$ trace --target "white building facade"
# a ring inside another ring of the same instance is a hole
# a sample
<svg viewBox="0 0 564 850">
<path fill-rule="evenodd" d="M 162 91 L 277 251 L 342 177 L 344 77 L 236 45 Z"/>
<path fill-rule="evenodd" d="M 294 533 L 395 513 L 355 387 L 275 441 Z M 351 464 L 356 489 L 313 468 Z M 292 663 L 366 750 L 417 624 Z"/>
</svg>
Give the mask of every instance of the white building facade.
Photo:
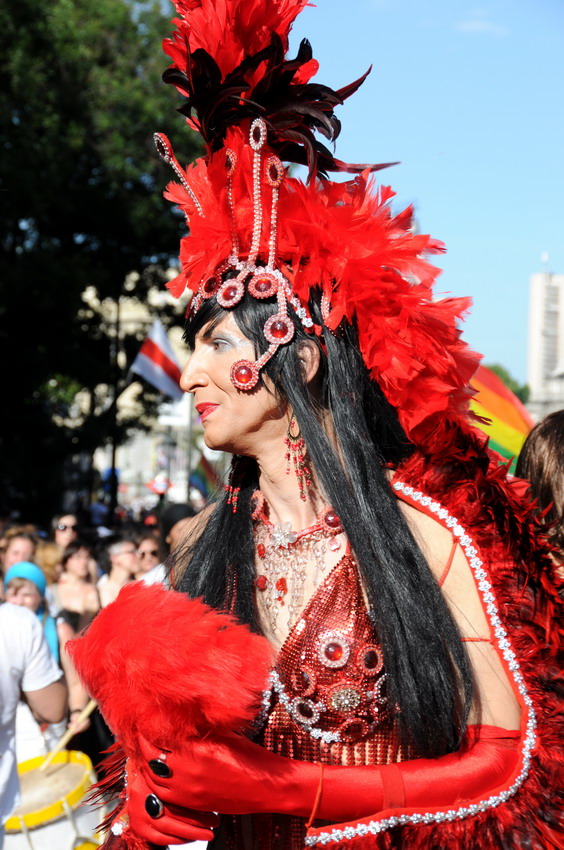
<svg viewBox="0 0 564 850">
<path fill-rule="evenodd" d="M 528 354 L 528 382 L 530 389 L 530 397 L 527 406 L 535 420 L 539 420 L 551 412 L 564 408 L 564 274 L 554 274 L 549 271 L 530 275 Z"/>
</svg>

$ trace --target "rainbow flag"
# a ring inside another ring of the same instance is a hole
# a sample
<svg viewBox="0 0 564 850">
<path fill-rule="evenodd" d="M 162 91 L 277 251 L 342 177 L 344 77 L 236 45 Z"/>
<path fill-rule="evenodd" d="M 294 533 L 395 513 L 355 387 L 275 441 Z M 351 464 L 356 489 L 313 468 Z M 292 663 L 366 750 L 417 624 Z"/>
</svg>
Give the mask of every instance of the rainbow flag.
<svg viewBox="0 0 564 850">
<path fill-rule="evenodd" d="M 190 485 L 196 489 L 206 498 L 210 495 L 217 489 L 221 482 L 219 476 L 209 460 L 202 454 L 199 463 L 192 471 L 190 475 Z"/>
<path fill-rule="evenodd" d="M 509 471 L 513 471 L 518 456 L 525 438 L 535 423 L 522 403 L 504 383 L 499 376 L 482 365 L 471 380 L 472 385 L 477 391 L 471 402 L 471 409 L 476 413 L 491 420 L 491 425 L 477 424 L 476 426 L 488 436 L 490 447 L 508 460 L 513 460 Z"/>
</svg>

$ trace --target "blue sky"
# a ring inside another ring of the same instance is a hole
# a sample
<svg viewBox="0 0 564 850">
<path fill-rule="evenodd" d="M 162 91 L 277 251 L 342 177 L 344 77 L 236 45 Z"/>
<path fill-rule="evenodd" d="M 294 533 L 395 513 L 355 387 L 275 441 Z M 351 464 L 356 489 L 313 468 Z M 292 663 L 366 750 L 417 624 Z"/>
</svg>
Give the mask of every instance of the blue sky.
<svg viewBox="0 0 564 850">
<path fill-rule="evenodd" d="M 337 146 L 337 156 L 348 161 L 369 162 L 401 161 L 400 165 L 380 173 L 380 180 L 395 187 L 398 205 L 415 204 L 420 229 L 446 242 L 448 253 L 438 261 L 444 271 L 439 280 L 439 292 L 473 296 L 474 306 L 465 328 L 465 338 L 489 363 L 500 362 L 519 380 L 526 380 L 528 289 L 529 274 L 546 269 L 564 273 L 564 95 L 564 0 L 493 0 L 478 5 L 452 0 L 349 0 L 319 0 L 316 8 L 306 8 L 295 24 L 291 45 L 307 35 L 321 66 L 317 80 L 336 87 L 354 80 L 372 63 L 374 69 L 363 86 L 337 113 L 344 124 Z M 548 266 L 541 264 L 541 254 L 548 253 Z"/>
</svg>

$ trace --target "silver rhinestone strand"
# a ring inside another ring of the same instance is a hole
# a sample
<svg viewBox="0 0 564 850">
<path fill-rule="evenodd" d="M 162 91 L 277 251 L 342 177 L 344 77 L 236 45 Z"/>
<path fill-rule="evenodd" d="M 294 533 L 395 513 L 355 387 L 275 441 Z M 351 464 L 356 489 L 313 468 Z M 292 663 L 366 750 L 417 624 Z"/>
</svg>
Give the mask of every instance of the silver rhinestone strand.
<svg viewBox="0 0 564 850">
<path fill-rule="evenodd" d="M 398 826 L 450 822 L 472 816 L 496 807 L 510 799 L 519 789 L 529 772 L 531 753 L 536 743 L 535 727 L 536 723 L 532 700 L 529 695 L 515 654 L 499 616 L 495 598 L 483 562 L 478 555 L 478 551 L 471 537 L 460 523 L 439 503 L 415 488 L 398 481 L 392 485 L 395 490 L 403 494 L 410 500 L 426 507 L 456 537 L 470 564 L 498 645 L 505 660 L 524 704 L 527 718 L 522 750 L 522 769 L 512 784 L 497 795 L 491 795 L 478 803 L 437 812 L 396 816 L 323 832 L 305 838 L 306 846 L 326 845 L 369 835 L 376 835 Z"/>
</svg>

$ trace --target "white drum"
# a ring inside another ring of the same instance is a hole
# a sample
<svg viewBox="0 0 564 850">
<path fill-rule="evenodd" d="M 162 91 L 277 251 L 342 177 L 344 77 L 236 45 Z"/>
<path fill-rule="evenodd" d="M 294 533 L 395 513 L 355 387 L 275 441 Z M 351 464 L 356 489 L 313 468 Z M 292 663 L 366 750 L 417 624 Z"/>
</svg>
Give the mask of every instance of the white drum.
<svg viewBox="0 0 564 850">
<path fill-rule="evenodd" d="M 93 850 L 101 845 L 102 839 L 96 835 L 96 827 L 104 817 L 103 808 L 93 808 L 83 803 L 85 796 L 96 779 L 90 760 L 84 753 L 72 751 L 61 751 L 54 758 L 52 762 L 44 772 L 39 771 L 39 767 L 45 760 L 45 755 L 34 758 L 17 765 L 21 789 L 21 802 L 8 819 L 5 825 L 4 850 Z"/>
</svg>

